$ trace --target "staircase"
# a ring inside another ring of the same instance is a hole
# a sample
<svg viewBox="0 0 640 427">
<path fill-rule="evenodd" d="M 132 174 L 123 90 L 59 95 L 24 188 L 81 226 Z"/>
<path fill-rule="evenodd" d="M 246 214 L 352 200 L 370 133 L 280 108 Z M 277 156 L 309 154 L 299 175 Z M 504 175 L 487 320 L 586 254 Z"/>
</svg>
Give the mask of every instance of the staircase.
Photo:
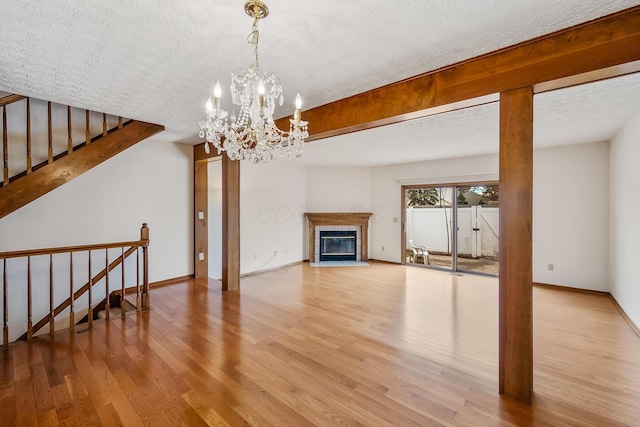
<svg viewBox="0 0 640 427">
<path fill-rule="evenodd" d="M 30 98 L 15 94 L 0 94 L 2 145 L 3 166 L 0 184 L 0 219 L 141 141 L 163 130 L 163 126 L 81 109 Z"/>
<path fill-rule="evenodd" d="M 7 348 L 10 342 L 20 338 L 29 340 L 48 324 L 50 335 L 57 329 L 64 328 L 74 329 L 77 323 L 86 322 L 90 328 L 102 309 L 107 319 L 115 314 L 110 312 L 112 302 L 121 308 L 116 315 L 124 318 L 128 311 L 149 310 L 147 247 L 149 243 L 149 229 L 143 224 L 140 239 L 135 241 L 64 247 L 0 253 L 0 286 L 2 333 L 1 348 Z M 31 98 L 16 94 L 0 92 L 0 106 L 2 117 L 0 123 L 2 170 L 0 177 L 0 219 L 6 216 L 139 142 L 163 130 L 163 126 Z M 125 296 L 135 293 L 135 303 L 127 305 Z"/>
<path fill-rule="evenodd" d="M 31 339 L 48 324 L 50 334 L 61 328 L 74 330 L 79 323 L 87 323 L 87 327 L 91 328 L 95 319 L 102 318 L 108 320 L 115 315 L 124 318 L 128 312 L 137 312 L 150 309 L 148 269 L 149 228 L 143 223 L 140 233 L 140 240 L 28 250 L 0 253 L 0 293 L 2 301 L 0 308 L 2 323 L 2 348 L 7 348 L 9 344 L 17 339 Z M 126 300 L 127 295 L 136 296 L 132 304 Z M 112 304 L 119 309 L 112 312 Z M 104 316 L 98 316 L 103 310 Z"/>
</svg>

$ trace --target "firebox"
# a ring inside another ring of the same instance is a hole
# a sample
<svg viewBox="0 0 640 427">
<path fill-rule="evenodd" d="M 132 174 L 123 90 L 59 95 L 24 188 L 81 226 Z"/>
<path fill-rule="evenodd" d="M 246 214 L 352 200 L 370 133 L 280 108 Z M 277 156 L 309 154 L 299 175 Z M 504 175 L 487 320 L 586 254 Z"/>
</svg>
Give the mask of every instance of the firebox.
<svg viewBox="0 0 640 427">
<path fill-rule="evenodd" d="M 356 231 L 320 231 L 320 248 L 320 254 L 319 261 L 357 261 L 357 256 L 356 247 L 357 249 Z"/>
</svg>

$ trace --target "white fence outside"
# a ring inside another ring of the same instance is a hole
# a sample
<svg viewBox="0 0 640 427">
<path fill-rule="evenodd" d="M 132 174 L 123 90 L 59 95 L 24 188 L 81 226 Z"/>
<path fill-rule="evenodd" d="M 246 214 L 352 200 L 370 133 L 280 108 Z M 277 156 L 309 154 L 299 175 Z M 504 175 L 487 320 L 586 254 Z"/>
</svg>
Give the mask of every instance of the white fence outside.
<svg viewBox="0 0 640 427">
<path fill-rule="evenodd" d="M 458 208 L 458 254 L 476 258 L 481 257 L 497 257 L 499 245 L 499 207 L 470 206 Z M 408 207 L 406 214 L 407 246 L 410 238 L 414 244 L 425 246 L 429 252 L 451 253 L 451 231 L 452 209 L 448 207 Z"/>
</svg>

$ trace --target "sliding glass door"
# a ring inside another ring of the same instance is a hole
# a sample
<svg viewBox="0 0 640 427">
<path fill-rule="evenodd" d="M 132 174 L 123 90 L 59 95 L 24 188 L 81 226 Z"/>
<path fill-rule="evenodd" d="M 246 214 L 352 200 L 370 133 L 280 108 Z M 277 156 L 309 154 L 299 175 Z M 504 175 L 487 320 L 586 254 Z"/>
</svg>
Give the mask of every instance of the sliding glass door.
<svg viewBox="0 0 640 427">
<path fill-rule="evenodd" d="M 419 186 L 403 187 L 404 201 L 403 235 L 404 247 L 404 263 L 456 271 L 463 271 L 494 275 L 498 275 L 498 239 L 499 191 L 496 183 L 468 186 Z"/>
<path fill-rule="evenodd" d="M 499 189 L 497 184 L 483 184 L 471 186 L 461 186 L 456 188 L 457 200 L 456 208 L 457 242 L 456 264 L 458 271 L 462 271 L 493 275 L 498 275 L 499 227 Z"/>
<path fill-rule="evenodd" d="M 412 188 L 405 191 L 406 200 L 405 237 L 405 263 L 424 265 L 452 270 L 453 264 L 452 252 L 453 236 L 451 231 L 452 215 L 452 202 L 453 191 L 451 187 L 428 187 L 424 188 Z"/>
</svg>

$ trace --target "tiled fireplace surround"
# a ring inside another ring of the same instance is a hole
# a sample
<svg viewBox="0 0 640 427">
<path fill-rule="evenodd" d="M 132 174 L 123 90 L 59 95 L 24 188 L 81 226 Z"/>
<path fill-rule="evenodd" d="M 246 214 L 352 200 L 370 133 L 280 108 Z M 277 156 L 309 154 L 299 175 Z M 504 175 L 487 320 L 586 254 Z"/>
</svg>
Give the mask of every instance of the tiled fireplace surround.
<svg viewBox="0 0 640 427">
<path fill-rule="evenodd" d="M 368 244 L 367 240 L 368 232 L 368 221 L 372 213 L 363 212 L 343 213 L 335 213 L 307 212 L 305 214 L 309 221 L 309 258 L 310 262 L 318 263 L 320 255 L 320 231 L 356 231 L 357 245 L 357 250 L 356 261 L 368 261 Z"/>
</svg>

